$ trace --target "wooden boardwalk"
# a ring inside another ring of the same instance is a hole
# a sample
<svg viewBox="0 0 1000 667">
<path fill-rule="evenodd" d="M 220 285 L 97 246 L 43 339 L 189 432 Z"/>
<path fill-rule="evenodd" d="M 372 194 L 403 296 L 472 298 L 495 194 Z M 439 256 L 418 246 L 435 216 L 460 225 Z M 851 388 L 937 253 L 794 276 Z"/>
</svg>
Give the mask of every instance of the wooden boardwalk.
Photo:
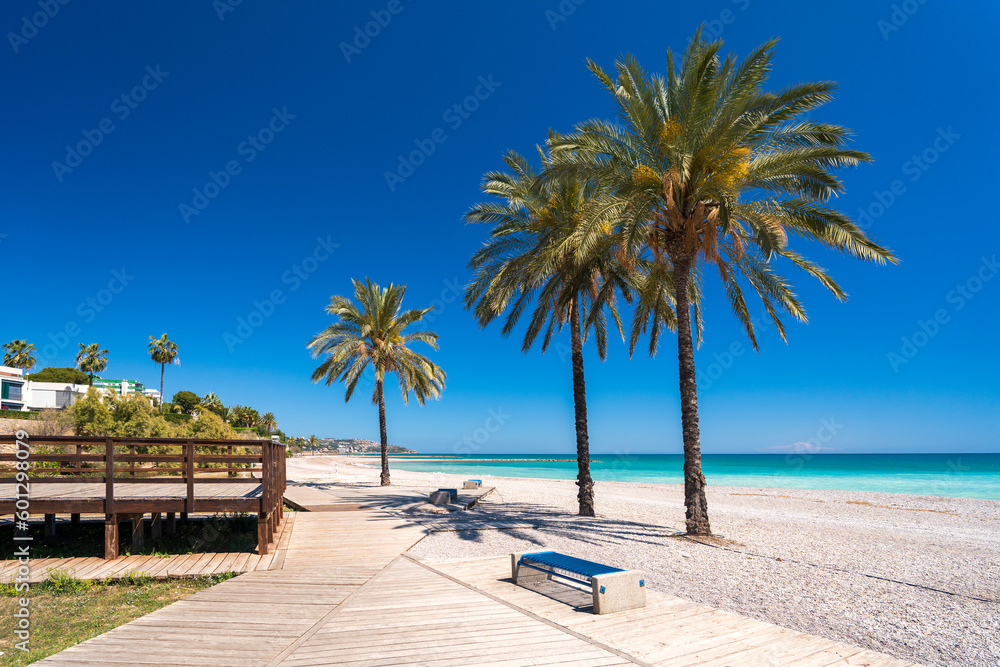
<svg viewBox="0 0 1000 667">
<path fill-rule="evenodd" d="M 41 665 L 295 665 L 464 665 L 515 667 L 525 665 L 695 665 L 832 667 L 838 665 L 902 667 L 912 664 L 869 651 L 787 629 L 651 591 L 646 608 L 598 617 L 589 611 L 589 594 L 549 582 L 532 591 L 510 583 L 509 557 L 421 562 L 403 553 L 426 535 L 426 527 L 375 508 L 298 514 L 271 571 L 254 571 L 213 587 L 37 663 Z"/>
</svg>

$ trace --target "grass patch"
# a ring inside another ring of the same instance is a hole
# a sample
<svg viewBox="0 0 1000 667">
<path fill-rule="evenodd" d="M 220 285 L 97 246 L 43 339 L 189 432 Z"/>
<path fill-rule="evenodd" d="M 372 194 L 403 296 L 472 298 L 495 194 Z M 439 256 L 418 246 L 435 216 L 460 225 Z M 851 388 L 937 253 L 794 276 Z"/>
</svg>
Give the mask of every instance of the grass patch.
<svg viewBox="0 0 1000 667">
<path fill-rule="evenodd" d="M 117 581 L 73 579 L 70 575 L 53 573 L 54 577 L 42 583 L 33 584 L 28 592 L 17 592 L 11 584 L 0 586 L 0 665 L 20 666 L 31 663 L 110 630 L 235 575 L 230 572 L 224 575 L 173 580 L 153 580 L 141 575 L 133 575 Z M 28 654 L 16 649 L 13 645 L 21 640 L 13 634 L 15 628 L 14 612 L 20 607 L 18 600 L 21 596 L 29 598 L 31 630 Z"/>
<path fill-rule="evenodd" d="M 166 535 L 166 521 L 163 522 L 164 535 L 154 542 L 149 537 L 149 528 L 145 526 L 146 540 L 142 550 L 133 550 L 127 521 L 120 526 L 120 555 L 166 555 L 219 552 L 253 552 L 257 545 L 257 520 L 255 516 L 243 514 L 228 514 L 182 522 L 178 519 L 176 535 Z M 31 543 L 31 558 L 103 557 L 104 521 L 84 521 L 77 525 L 61 522 L 57 524 L 56 537 L 44 537 L 43 523 L 30 523 L 29 534 L 34 539 Z M 13 523 L 0 526 L 0 559 L 12 559 L 18 543 L 13 541 L 14 529 Z"/>
</svg>

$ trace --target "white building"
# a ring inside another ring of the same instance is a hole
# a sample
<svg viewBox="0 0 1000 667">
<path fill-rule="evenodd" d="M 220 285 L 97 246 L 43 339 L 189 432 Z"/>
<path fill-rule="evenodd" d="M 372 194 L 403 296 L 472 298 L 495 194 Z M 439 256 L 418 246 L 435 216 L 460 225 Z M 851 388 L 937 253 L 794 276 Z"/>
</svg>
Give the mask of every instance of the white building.
<svg viewBox="0 0 1000 667">
<path fill-rule="evenodd" d="M 4 366 L 0 366 L 0 409 L 18 411 L 22 411 L 26 410 L 26 392 L 25 388 L 26 382 L 23 378 L 23 370 Z"/>
<path fill-rule="evenodd" d="M 23 370 L 0 365 L 0 409 L 23 411 L 47 409 L 61 409 L 71 406 L 77 399 L 86 395 L 89 386 L 76 384 L 56 382 L 40 382 L 23 379 Z"/>
</svg>

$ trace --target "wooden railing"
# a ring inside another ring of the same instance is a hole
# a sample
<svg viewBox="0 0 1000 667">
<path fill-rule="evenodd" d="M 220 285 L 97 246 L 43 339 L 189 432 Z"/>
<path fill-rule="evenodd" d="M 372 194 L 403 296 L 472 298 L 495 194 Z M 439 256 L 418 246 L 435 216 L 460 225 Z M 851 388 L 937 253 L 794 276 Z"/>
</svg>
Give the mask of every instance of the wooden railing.
<svg viewBox="0 0 1000 667">
<path fill-rule="evenodd" d="M 103 512 L 106 517 L 106 553 L 117 550 L 117 524 L 121 515 L 132 520 L 146 512 L 155 513 L 154 521 L 163 511 L 180 510 L 183 516 L 196 511 L 233 511 L 254 505 L 258 515 L 258 548 L 265 554 L 282 520 L 283 495 L 285 490 L 285 445 L 269 440 L 216 440 L 42 436 L 29 436 L 28 475 L 31 484 L 45 483 L 104 484 L 103 498 L 84 501 L 68 497 L 60 504 L 59 494 L 39 501 L 47 520 L 56 513 Z M 199 498 L 198 490 L 206 484 L 255 483 L 259 475 L 260 497 L 246 498 L 214 497 L 204 494 Z M 136 498 L 135 484 L 185 484 L 184 498 Z M 15 483 L 19 458 L 16 452 L 0 454 L 0 483 Z M 0 513 L 13 513 L 13 499 L 0 498 Z M 116 497 L 115 484 L 129 484 L 130 494 Z M 17 444 L 15 435 L 0 435 L 0 444 Z"/>
</svg>

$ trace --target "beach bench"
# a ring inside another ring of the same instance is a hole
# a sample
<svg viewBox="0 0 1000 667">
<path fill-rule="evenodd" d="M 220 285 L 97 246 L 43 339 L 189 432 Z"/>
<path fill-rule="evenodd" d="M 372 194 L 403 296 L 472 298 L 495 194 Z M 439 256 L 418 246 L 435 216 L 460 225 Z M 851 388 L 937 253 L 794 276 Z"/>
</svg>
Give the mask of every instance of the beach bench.
<svg viewBox="0 0 1000 667">
<path fill-rule="evenodd" d="M 595 614 L 605 614 L 643 607 L 646 603 L 645 576 L 642 572 L 634 570 L 624 570 L 551 551 L 511 554 L 512 579 L 515 584 L 524 585 L 557 578 L 591 587 Z"/>
<path fill-rule="evenodd" d="M 443 489 L 445 488 L 432 492 L 429 496 L 429 503 L 436 505 L 444 505 L 449 504 L 457 500 L 458 494 L 457 489 Z"/>
<path fill-rule="evenodd" d="M 471 479 L 463 482 L 463 489 L 476 489 L 480 488 L 482 484 L 482 480 L 476 479 Z"/>
</svg>

